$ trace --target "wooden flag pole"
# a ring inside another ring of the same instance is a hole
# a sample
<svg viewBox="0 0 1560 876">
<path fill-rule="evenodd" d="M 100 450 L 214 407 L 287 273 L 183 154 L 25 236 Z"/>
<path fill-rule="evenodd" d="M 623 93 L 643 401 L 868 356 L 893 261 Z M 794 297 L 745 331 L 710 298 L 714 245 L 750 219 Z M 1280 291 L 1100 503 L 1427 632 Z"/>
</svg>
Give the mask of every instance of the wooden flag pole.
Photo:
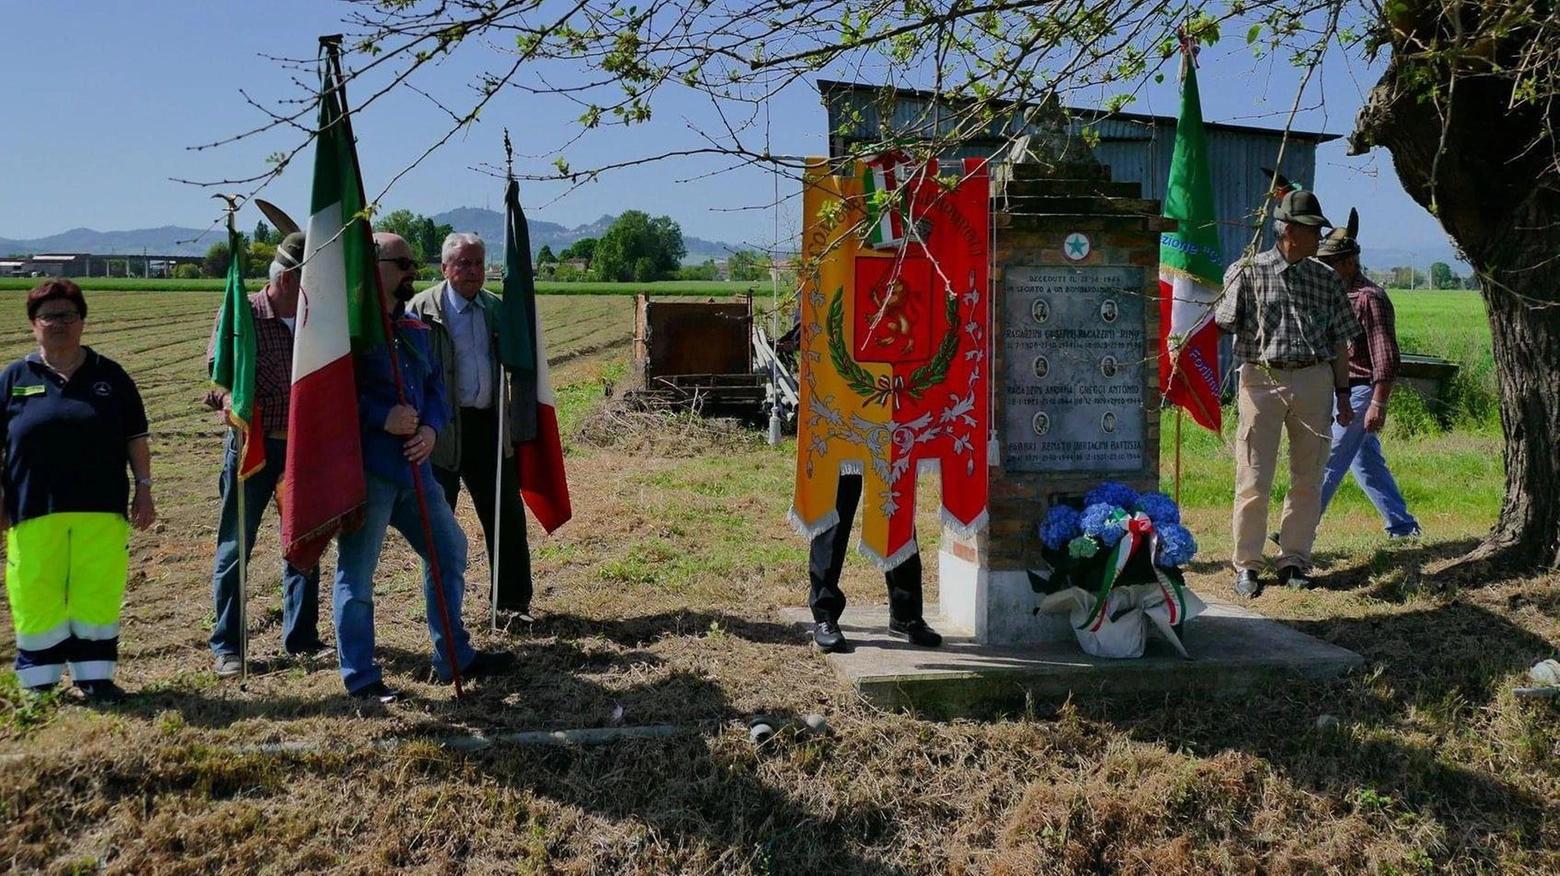
<svg viewBox="0 0 1560 876">
<path fill-rule="evenodd" d="M 1181 483 L 1182 479 L 1181 462 L 1182 436 L 1182 422 L 1184 411 L 1181 407 L 1177 406 L 1176 410 L 1175 425 L 1174 487 L 1174 498 L 1178 508 L 1181 503 Z"/>
</svg>

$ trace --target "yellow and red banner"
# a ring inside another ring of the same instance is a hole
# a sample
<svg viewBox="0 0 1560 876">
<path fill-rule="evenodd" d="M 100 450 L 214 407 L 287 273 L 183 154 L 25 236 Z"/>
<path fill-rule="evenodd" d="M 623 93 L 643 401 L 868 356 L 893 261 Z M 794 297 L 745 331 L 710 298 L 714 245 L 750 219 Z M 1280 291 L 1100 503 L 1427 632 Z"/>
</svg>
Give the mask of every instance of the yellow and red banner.
<svg viewBox="0 0 1560 876">
<path fill-rule="evenodd" d="M 989 189 L 985 161 L 967 158 L 961 165 L 915 164 L 898 155 L 861 161 L 849 175 L 831 175 L 826 159 L 811 159 L 805 174 L 798 461 L 792 519 L 810 537 L 838 522 L 835 501 L 840 473 L 864 476 L 860 551 L 884 569 L 893 568 L 916 553 L 914 518 L 917 471 L 941 472 L 944 523 L 971 532 L 985 524 L 988 492 L 986 444 L 990 417 L 989 260 Z M 874 171 L 892 167 L 891 188 Z"/>
</svg>

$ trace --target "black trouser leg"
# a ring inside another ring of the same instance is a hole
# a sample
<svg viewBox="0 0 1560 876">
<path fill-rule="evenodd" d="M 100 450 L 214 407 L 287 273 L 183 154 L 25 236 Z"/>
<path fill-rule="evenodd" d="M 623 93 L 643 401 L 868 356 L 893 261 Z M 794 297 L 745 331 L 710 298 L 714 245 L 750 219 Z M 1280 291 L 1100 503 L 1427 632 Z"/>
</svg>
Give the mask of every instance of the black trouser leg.
<svg viewBox="0 0 1560 876">
<path fill-rule="evenodd" d="M 839 585 L 844 560 L 850 541 L 851 528 L 862 490 L 862 477 L 858 475 L 843 475 L 839 478 L 836 502 L 838 521 L 834 526 L 821 532 L 811 541 L 809 553 L 809 573 L 810 583 L 809 606 L 816 621 L 836 622 L 845 610 L 847 600 Z"/>
<path fill-rule="evenodd" d="M 460 471 L 448 470 L 433 466 L 434 479 L 440 486 L 450 509 L 453 513 L 456 507 L 460 487 Z"/>
<path fill-rule="evenodd" d="M 844 559 L 849 545 L 852 522 L 864 487 L 861 475 L 842 475 L 839 480 L 836 503 L 839 520 L 835 526 L 818 534 L 811 542 L 809 553 L 809 573 L 810 583 L 809 606 L 816 621 L 838 621 L 846 606 L 846 598 L 839 585 Z M 921 559 L 918 553 L 885 574 L 891 618 L 903 621 L 921 619 L 923 612 L 923 569 Z"/>
<path fill-rule="evenodd" d="M 500 496 L 501 534 L 502 544 L 497 546 L 499 567 L 497 606 L 504 610 L 529 611 L 532 595 L 532 579 L 524 511 L 513 457 L 505 457 L 502 468 L 503 478 Z M 482 526 L 490 563 L 494 555 L 495 467 L 498 463 L 497 455 L 498 425 L 495 413 L 487 410 L 462 409 L 462 462 L 461 477 L 470 495 Z"/>
<path fill-rule="evenodd" d="M 900 565 L 886 572 L 885 577 L 889 597 L 890 615 L 892 619 L 906 622 L 921 619 L 923 615 L 923 593 L 922 588 L 923 570 L 920 554 L 917 552 Z"/>
</svg>

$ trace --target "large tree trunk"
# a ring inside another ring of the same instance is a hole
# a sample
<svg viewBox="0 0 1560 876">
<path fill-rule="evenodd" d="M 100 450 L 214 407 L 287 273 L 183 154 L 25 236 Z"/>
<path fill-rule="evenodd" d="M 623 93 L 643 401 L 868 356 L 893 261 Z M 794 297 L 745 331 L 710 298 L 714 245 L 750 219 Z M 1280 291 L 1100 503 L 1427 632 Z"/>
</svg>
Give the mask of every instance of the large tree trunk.
<svg viewBox="0 0 1560 876">
<path fill-rule="evenodd" d="M 1499 521 L 1467 560 L 1488 560 L 1513 570 L 1560 566 L 1560 197 L 1556 190 L 1554 116 L 1529 106 L 1511 110 L 1512 80 L 1464 65 L 1453 84 L 1453 67 L 1443 62 L 1422 60 L 1398 51 L 1361 114 L 1350 145 L 1356 154 L 1376 144 L 1388 149 L 1407 193 L 1436 215 L 1478 274 L 1492 331 L 1504 436 L 1505 494 Z M 1425 99 L 1429 82 L 1439 84 L 1441 99 Z"/>
</svg>

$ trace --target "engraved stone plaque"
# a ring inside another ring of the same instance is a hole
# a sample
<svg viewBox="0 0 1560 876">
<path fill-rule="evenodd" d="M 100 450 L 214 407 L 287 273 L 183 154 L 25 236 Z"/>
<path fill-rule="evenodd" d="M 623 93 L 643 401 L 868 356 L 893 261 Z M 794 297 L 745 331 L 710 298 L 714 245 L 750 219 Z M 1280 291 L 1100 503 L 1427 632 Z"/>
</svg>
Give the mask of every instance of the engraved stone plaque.
<svg viewBox="0 0 1560 876">
<path fill-rule="evenodd" d="M 1133 266 L 1058 266 L 1004 266 L 1005 298 L 1003 340 L 1006 364 L 1001 378 L 1004 395 L 1004 469 L 1016 472 L 1136 471 L 1143 468 L 1146 418 L 1143 408 L 1145 329 L 1142 268 Z"/>
</svg>

